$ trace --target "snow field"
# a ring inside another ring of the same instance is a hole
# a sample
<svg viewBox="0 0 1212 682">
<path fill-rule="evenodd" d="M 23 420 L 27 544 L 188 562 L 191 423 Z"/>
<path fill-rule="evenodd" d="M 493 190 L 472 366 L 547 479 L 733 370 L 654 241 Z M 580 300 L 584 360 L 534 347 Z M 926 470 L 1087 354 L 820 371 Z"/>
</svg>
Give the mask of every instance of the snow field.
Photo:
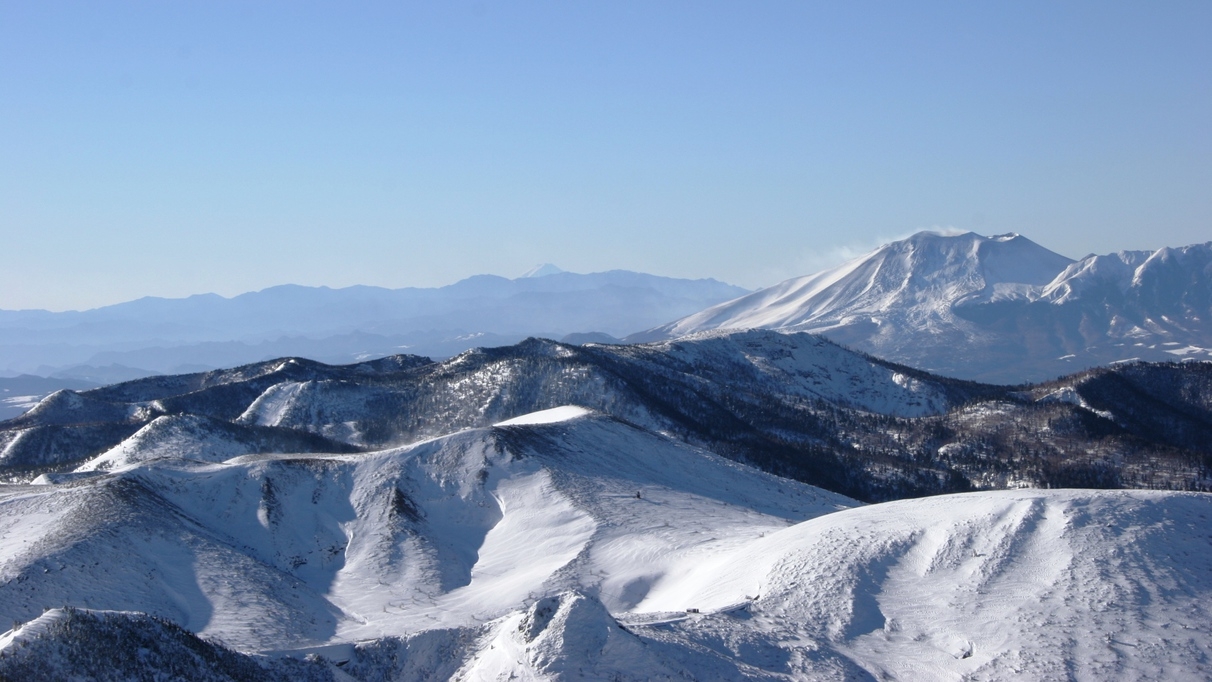
<svg viewBox="0 0 1212 682">
<path fill-rule="evenodd" d="M 65 605 L 152 613 L 245 651 L 352 652 L 399 645 L 418 661 L 455 654 L 454 679 L 980 679 L 1206 679 L 1212 636 L 1212 543 L 1206 530 L 1212 495 L 1129 491 L 1024 490 L 974 493 L 862 506 L 840 496 L 764 473 L 627 424 L 570 405 L 400 448 L 348 455 L 246 455 L 218 463 L 168 458 L 126 462 L 110 472 L 63 483 L 0 488 L 0 613 L 13 620 L 34 621 L 46 608 Z M 371 641 L 399 637 L 397 645 Z"/>
<path fill-rule="evenodd" d="M 757 541 L 726 560 L 701 568 L 678 598 L 708 609 L 726 609 L 729 602 L 753 590 L 762 593 L 748 608 L 753 617 L 734 626 L 753 629 L 769 642 L 812 642 L 828 647 L 879 679 L 1205 679 L 1209 672 L 1205 656 L 1212 632 L 1206 604 L 1212 585 L 1212 544 L 1203 528 L 1212 505 L 1208 495 L 1177 493 L 1037 490 L 976 493 L 874 505 L 816 518 Z"/>
</svg>

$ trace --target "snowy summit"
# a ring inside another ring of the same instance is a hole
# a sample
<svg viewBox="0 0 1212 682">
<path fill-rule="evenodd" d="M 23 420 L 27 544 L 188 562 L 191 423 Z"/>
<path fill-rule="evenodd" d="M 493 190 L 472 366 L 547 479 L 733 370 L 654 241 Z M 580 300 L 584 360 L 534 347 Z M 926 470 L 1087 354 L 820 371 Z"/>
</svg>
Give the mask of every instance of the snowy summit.
<svg viewBox="0 0 1212 682">
<path fill-rule="evenodd" d="M 949 376 L 1002 383 L 1037 381 L 1089 367 L 1130 359 L 1168 360 L 1212 358 L 1212 244 L 1088 257 L 1076 262 L 1014 233 L 992 236 L 922 232 L 831 269 L 783 282 L 625 339 L 634 342 L 672 338 L 706 330 L 755 328 L 811 332 L 880 357 Z"/>
<path fill-rule="evenodd" d="M 521 275 L 521 279 L 530 278 L 534 278 L 563 273 L 565 271 L 550 263 L 545 263 L 536 266 Z"/>
</svg>

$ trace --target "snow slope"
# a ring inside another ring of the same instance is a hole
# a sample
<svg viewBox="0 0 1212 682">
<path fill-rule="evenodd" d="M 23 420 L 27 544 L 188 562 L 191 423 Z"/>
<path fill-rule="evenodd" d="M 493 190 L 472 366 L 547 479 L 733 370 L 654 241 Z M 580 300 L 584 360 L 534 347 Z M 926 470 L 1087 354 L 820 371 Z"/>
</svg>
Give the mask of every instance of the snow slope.
<svg viewBox="0 0 1212 682">
<path fill-rule="evenodd" d="M 193 682 L 231 682 L 235 680 L 256 680 L 260 682 L 334 682 L 330 666 L 315 662 L 275 660 L 269 666 L 264 658 L 246 656 L 201 639 L 171 622 L 139 613 L 68 608 L 54 608 L 0 637 L 0 673 L 6 680 L 86 680 L 98 682 L 127 682 L 131 680 L 189 680 Z"/>
<path fill-rule="evenodd" d="M 760 328 L 821 333 L 834 340 L 887 359 L 945 375 L 1009 383 L 1037 381 L 1130 357 L 1153 360 L 1212 358 L 1212 243 L 1070 260 L 1015 234 L 985 237 L 972 233 L 949 235 L 924 232 L 887 245 L 841 266 L 755 292 L 626 339 L 643 342 L 715 329 Z"/>
<path fill-rule="evenodd" d="M 81 472 L 102 471 L 159 458 L 187 459 L 200 461 L 219 462 L 241 455 L 266 452 L 353 452 L 356 448 L 308 433 L 291 430 L 244 426 L 197 415 L 178 414 L 157 417 L 117 445 L 78 467 Z"/>
<path fill-rule="evenodd" d="M 0 514 L 0 612 L 25 621 L 49 604 L 148 612 L 245 649 L 279 648 L 413 632 L 438 626 L 463 627 L 499 617 L 556 584 L 594 591 L 608 604 L 632 604 L 683 562 L 714 553 L 793 522 L 853 504 L 845 498 L 771 476 L 601 416 L 580 416 L 571 420 L 473 430 L 404 448 L 361 455 L 248 455 L 219 464 L 180 459 L 129 462 L 110 473 L 60 484 L 3 487 Z M 658 510 L 661 529 L 651 530 Z"/>
<path fill-rule="evenodd" d="M 751 391 L 767 390 L 797 397 L 814 399 L 880 414 L 909 417 L 943 413 L 956 401 L 948 394 L 947 387 L 927 376 L 858 354 L 818 336 L 803 334 L 776 334 L 760 330 L 720 330 L 687 335 L 676 340 L 614 350 L 619 354 L 650 364 L 670 365 L 688 374 L 697 375 L 708 383 L 738 388 L 745 383 Z"/>
<path fill-rule="evenodd" d="M 17 483 L 73 469 L 84 471 L 168 455 L 212 462 L 250 453 L 343 452 L 379 449 L 497 423 L 563 405 L 580 405 L 775 473 L 867 501 L 1022 485 L 1211 489 L 1204 462 L 1212 436 L 1211 363 L 1125 364 L 1032 387 L 1008 388 L 947 379 L 850 351 L 814 334 L 750 330 L 705 332 L 671 341 L 637 345 L 571 345 L 535 338 L 512 347 L 473 350 L 438 364 L 416 356 L 395 356 L 343 367 L 287 358 L 211 373 L 147 378 L 77 394 L 66 392 L 22 418 L 0 424 L 0 474 Z M 1043 399 L 1056 391 L 1082 399 Z"/>
<path fill-rule="evenodd" d="M 1212 546 L 1205 528 L 1212 494 L 1135 491 L 1016 490 L 935 497 L 869 506 L 755 470 L 583 408 L 565 406 L 399 448 L 353 454 L 252 454 L 211 462 L 171 457 L 114 461 L 113 469 L 40 485 L 0 485 L 0 615 L 26 623 L 0 638 L 0 676 L 44 657 L 73 672 L 71 652 L 106 636 L 165 643 L 148 651 L 148 665 L 166 671 L 179 646 L 209 671 L 263 666 L 272 671 L 294 670 L 299 679 L 1100 679 L 1206 679 L 1212 635 Z M 145 612 L 262 658 L 242 660 L 165 630 L 163 623 L 108 611 Z M 304 667 L 275 657 L 321 654 Z M 62 605 L 97 611 L 42 613 Z M 138 665 L 114 654 L 115 670 Z"/>
<path fill-rule="evenodd" d="M 832 269 L 788 281 L 718 305 L 655 330 L 674 337 L 707 329 L 777 328 L 781 329 L 816 330 L 837 326 L 880 325 L 886 316 L 908 325 L 928 326 L 948 322 L 950 304 L 973 296 L 989 301 L 1025 295 L 1028 287 L 1045 285 L 1072 261 L 1013 233 L 987 238 L 971 233 L 953 236 L 922 232 Z"/>
<path fill-rule="evenodd" d="M 846 511 L 812 520 L 754 542 L 746 550 L 702 568 L 658 605 L 670 609 L 693 605 L 713 615 L 682 617 L 675 623 L 655 628 L 654 636 L 671 641 L 709 642 L 709 632 L 729 630 L 732 641 L 813 642 L 820 653 L 782 651 L 787 673 L 816 677 L 854 665 L 878 679 L 1200 679 L 1209 673 L 1205 656 L 1212 627 L 1205 598 L 1212 587 L 1212 573 L 1207 563 L 1212 547 L 1204 530 L 1210 499 L 1207 495 L 1145 492 L 1003 491 L 902 501 Z M 747 604 L 743 595 L 761 593 Z"/>
<path fill-rule="evenodd" d="M 80 390 L 96 386 L 98 383 L 76 379 L 48 378 L 26 375 L 14 377 L 0 377 L 0 421 L 11 419 L 26 412 L 44 398 L 54 392 L 63 389 Z"/>
<path fill-rule="evenodd" d="M 550 680 L 570 658 L 605 678 L 644 679 L 625 665 L 637 659 L 657 678 L 962 680 L 966 679 L 1199 680 L 1210 674 L 1206 654 L 1212 630 L 1206 599 L 1212 586 L 1212 572 L 1206 562 L 1212 550 L 1203 528 L 1211 499 L 1200 494 L 1037 490 L 969 494 L 874 505 L 819 517 L 756 540 L 730 554 L 721 554 L 628 612 L 614 614 L 625 630 L 647 646 L 611 661 L 620 674 L 591 655 L 627 646 L 602 614 L 565 628 L 563 649 L 529 639 L 530 624 L 541 615 L 533 609 L 506 619 L 480 641 L 492 643 L 463 669 L 492 680 L 517 676 Z M 583 595 L 563 594 L 549 602 L 551 611 L 593 612 Z"/>
</svg>

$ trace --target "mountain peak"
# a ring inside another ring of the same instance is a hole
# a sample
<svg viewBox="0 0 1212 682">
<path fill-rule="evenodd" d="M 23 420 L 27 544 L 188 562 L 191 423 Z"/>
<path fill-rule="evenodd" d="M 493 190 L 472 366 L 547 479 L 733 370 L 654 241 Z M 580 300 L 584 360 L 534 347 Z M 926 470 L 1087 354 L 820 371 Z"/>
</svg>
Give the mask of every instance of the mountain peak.
<svg viewBox="0 0 1212 682">
<path fill-rule="evenodd" d="M 1013 383 L 1042 379 L 1078 369 L 1131 358 L 1167 361 L 1212 357 L 1212 324 L 1207 323 L 1212 291 L 1212 243 L 1086 257 L 1078 262 L 1053 252 L 1014 232 L 988 236 L 972 233 L 926 231 L 890 243 L 837 267 L 782 283 L 712 307 L 669 324 L 626 338 L 630 342 L 660 340 L 712 329 L 758 328 L 819 333 L 847 346 L 919 368 L 969 379 Z"/>
<path fill-rule="evenodd" d="M 563 273 L 565 271 L 554 265 L 549 263 L 545 263 L 536 266 L 521 275 L 520 278 L 534 278 Z"/>
<path fill-rule="evenodd" d="M 853 343 L 879 333 L 886 322 L 894 320 L 918 328 L 950 322 L 950 305 L 960 301 L 973 302 L 1020 296 L 1030 288 L 1044 286 L 1073 261 L 1014 233 L 987 237 L 972 232 L 960 233 L 921 232 L 885 245 L 872 252 L 831 269 L 787 281 L 687 317 L 659 330 L 673 337 L 713 328 L 732 329 L 754 327 L 786 330 L 819 331 L 848 327 L 857 333 L 842 336 L 841 342 Z"/>
<path fill-rule="evenodd" d="M 1071 264 L 1071 259 L 1056 254 L 1017 233 L 1012 232 L 990 236 L 986 236 L 973 232 L 956 232 L 922 231 L 901 240 L 887 243 L 869 254 L 855 260 L 866 260 L 885 252 L 905 252 L 926 248 L 958 258 L 970 260 L 975 263 L 1000 253 L 1017 253 L 1023 261 L 1047 261 L 1047 267 L 1054 267 L 1058 263 Z M 1056 267 L 1064 269 L 1063 264 Z"/>
</svg>

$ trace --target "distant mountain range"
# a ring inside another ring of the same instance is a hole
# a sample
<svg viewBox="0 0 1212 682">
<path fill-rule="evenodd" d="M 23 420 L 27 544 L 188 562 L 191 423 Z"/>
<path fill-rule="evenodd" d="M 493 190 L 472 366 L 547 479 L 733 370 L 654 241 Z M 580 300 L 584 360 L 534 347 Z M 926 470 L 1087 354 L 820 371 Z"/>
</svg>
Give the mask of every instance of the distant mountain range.
<svg viewBox="0 0 1212 682">
<path fill-rule="evenodd" d="M 286 285 L 228 298 L 208 293 L 181 299 L 147 298 L 85 311 L 53 312 L 36 310 L 0 311 L 0 370 L 105 384 L 163 372 L 184 372 L 227 367 L 283 356 L 301 356 L 339 364 L 403 352 L 445 358 L 476 346 L 509 345 L 532 335 L 558 339 L 572 333 L 624 336 L 745 293 L 745 289 L 709 279 L 685 280 L 619 270 L 577 275 L 545 263 L 516 280 L 482 274 L 445 287 L 390 289 L 362 286 L 339 289 Z"/>
<path fill-rule="evenodd" d="M 820 333 L 837 342 L 900 363 L 953 377 L 1007 383 L 1038 381 L 1090 367 L 1134 359 L 1161 361 L 1212 358 L 1212 242 L 1184 247 L 1088 256 L 1077 262 L 1050 251 L 1017 234 L 986 237 L 972 233 L 951 235 L 923 232 L 826 271 L 786 281 L 625 339 L 631 343 L 671 338 L 708 330 L 754 328 Z"/>
</svg>

